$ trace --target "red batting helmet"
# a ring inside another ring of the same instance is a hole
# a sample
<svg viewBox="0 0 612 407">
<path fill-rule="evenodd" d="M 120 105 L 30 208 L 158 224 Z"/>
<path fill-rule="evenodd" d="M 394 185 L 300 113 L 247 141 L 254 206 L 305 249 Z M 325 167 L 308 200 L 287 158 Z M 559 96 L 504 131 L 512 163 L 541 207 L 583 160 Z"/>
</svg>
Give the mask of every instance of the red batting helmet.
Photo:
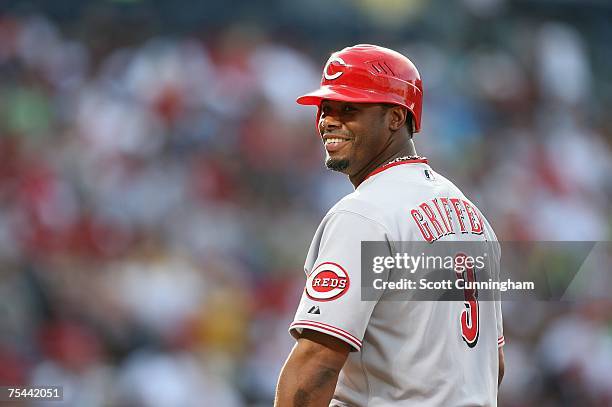
<svg viewBox="0 0 612 407">
<path fill-rule="evenodd" d="M 324 68 L 320 88 L 296 99 L 299 104 L 320 106 L 321 101 L 325 99 L 329 100 L 362 103 L 388 103 L 395 104 L 405 107 L 412 114 L 415 134 L 420 130 L 423 91 L 419 72 L 411 61 L 403 55 L 395 51 L 380 46 L 365 44 L 359 44 L 334 53 L 329 58 Z"/>
</svg>

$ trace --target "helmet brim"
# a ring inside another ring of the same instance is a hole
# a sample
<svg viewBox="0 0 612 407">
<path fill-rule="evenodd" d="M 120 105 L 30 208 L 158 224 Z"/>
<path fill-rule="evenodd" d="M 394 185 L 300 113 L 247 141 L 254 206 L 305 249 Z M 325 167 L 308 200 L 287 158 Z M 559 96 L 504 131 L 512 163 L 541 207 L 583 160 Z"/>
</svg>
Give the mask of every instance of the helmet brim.
<svg viewBox="0 0 612 407">
<path fill-rule="evenodd" d="M 303 105 L 311 105 L 320 106 L 322 100 L 342 101 L 346 102 L 365 103 L 392 103 L 404 105 L 395 101 L 389 101 L 389 94 L 384 94 L 374 91 L 357 89 L 339 85 L 325 85 L 314 91 L 301 96 L 297 98 L 296 103 Z"/>
</svg>

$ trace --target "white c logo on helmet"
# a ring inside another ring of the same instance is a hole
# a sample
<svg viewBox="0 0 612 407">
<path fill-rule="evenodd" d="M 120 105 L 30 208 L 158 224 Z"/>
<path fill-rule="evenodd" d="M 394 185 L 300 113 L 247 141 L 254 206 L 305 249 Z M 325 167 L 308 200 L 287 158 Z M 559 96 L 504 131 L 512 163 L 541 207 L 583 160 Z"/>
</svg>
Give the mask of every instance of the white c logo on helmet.
<svg viewBox="0 0 612 407">
<path fill-rule="evenodd" d="M 346 66 L 346 64 L 341 57 L 337 56 L 334 56 L 329 59 L 324 68 L 324 78 L 327 80 L 332 80 L 337 78 L 339 77 L 344 73 L 341 71 L 337 72 L 331 75 L 328 74 L 328 70 L 330 66 L 333 62 L 336 62 L 343 66 Z"/>
</svg>

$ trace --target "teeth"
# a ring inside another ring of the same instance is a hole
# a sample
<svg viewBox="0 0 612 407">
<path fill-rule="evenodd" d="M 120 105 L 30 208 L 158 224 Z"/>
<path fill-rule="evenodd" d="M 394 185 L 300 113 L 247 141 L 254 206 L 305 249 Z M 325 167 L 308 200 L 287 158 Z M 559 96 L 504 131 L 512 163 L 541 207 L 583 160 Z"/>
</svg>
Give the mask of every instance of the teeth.
<svg viewBox="0 0 612 407">
<path fill-rule="evenodd" d="M 325 140 L 325 144 L 335 143 L 339 143 L 346 140 L 341 138 L 329 138 Z"/>
</svg>

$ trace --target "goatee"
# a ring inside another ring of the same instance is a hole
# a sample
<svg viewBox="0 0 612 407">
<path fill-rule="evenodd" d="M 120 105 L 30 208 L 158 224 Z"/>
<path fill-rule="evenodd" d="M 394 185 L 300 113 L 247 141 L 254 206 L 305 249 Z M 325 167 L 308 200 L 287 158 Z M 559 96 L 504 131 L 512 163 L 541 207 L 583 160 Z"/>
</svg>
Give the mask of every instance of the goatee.
<svg viewBox="0 0 612 407">
<path fill-rule="evenodd" d="M 341 172 L 345 171 L 348 168 L 349 164 L 349 160 L 347 159 L 338 159 L 328 158 L 325 163 L 326 167 L 331 170 Z"/>
</svg>

